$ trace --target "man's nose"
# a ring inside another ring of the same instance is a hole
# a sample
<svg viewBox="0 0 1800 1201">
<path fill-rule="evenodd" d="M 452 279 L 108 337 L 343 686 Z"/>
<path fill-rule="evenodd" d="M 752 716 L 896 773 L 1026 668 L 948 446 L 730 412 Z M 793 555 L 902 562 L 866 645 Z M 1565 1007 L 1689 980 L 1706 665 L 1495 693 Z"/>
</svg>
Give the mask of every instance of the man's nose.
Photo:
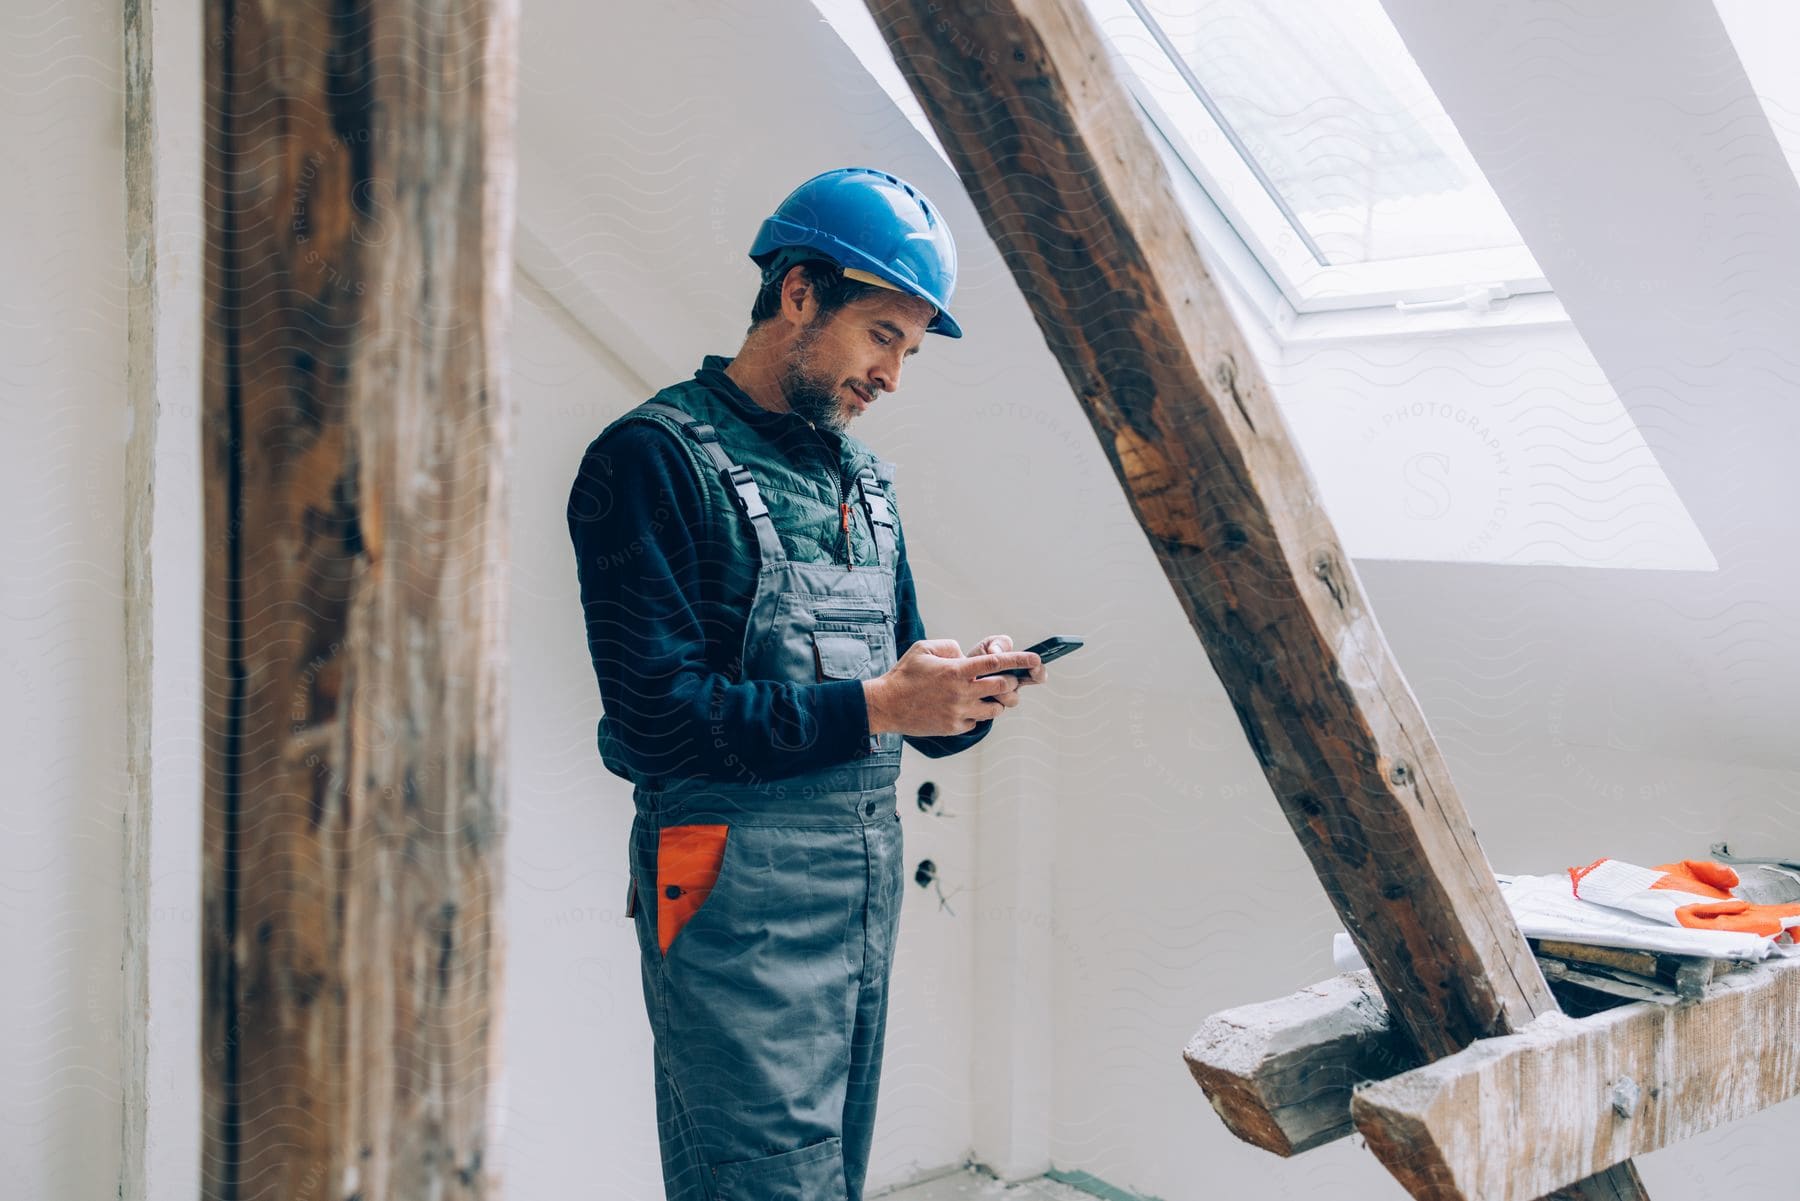
<svg viewBox="0 0 1800 1201">
<path fill-rule="evenodd" d="M 884 391 L 892 393 L 897 391 L 902 365 L 897 361 L 877 365 L 871 374 L 871 379 Z"/>
</svg>

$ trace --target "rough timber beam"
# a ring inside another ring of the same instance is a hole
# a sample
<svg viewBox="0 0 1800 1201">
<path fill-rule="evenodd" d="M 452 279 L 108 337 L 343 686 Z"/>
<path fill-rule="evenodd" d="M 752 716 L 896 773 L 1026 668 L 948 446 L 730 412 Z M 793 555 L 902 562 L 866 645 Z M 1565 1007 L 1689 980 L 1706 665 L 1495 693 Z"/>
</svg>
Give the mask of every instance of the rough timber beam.
<svg viewBox="0 0 1800 1201">
<path fill-rule="evenodd" d="M 1275 794 L 1394 1015 L 1428 1061 L 1558 1008 L 1500 893 L 1416 701 L 1396 665 L 1257 366 L 1204 264 L 1156 153 L 1086 11 L 1074 0 L 869 0 L 870 10 L 995 240 L 1083 407 L 1170 582 L 1220 677 Z M 1623 1164 L 1585 1196 L 1643 1197 L 1634 1169 Z"/>
<path fill-rule="evenodd" d="M 487 1089 L 498 1065 L 505 709 L 506 347 L 513 184 L 515 0 L 347 0 L 333 4 L 209 0 L 205 6 L 203 447 L 205 451 L 202 1198 L 284 1201 L 329 1197 L 478 1199 L 492 1194 Z"/>
<path fill-rule="evenodd" d="M 1357 1086 L 1390 1080 L 1423 1065 L 1410 1055 L 1409 1042 L 1392 1029 L 1390 1016 L 1368 972 L 1356 970 L 1280 998 L 1234 1008 L 1209 1016 L 1184 1050 L 1185 1062 L 1228 1128 L 1242 1140 L 1285 1157 L 1331 1141 L 1356 1130 L 1351 1101 Z M 1690 968 L 1715 968 L 1714 962 L 1549 942 L 1543 948 L 1558 947 L 1599 962 L 1630 963 L 1628 970 L 1666 976 L 1667 996 L 1638 1009 L 1664 1010 L 1675 1002 Z M 1619 1058 L 1650 1029 L 1656 1038 L 1653 1017 L 1624 1022 L 1621 1001 L 1607 1019 L 1559 1026 L 1572 1053 L 1588 1054 L 1599 1037 L 1615 1044 L 1607 1053 Z M 1387 1090 L 1375 1090 L 1358 1110 L 1364 1123 L 1383 1123 L 1387 1129 L 1364 1131 L 1377 1142 L 1399 1142 L 1398 1130 L 1419 1128 L 1420 1123 L 1381 1101 Z M 1487 1060 L 1467 1051 L 1432 1064 L 1432 1071 L 1416 1074 L 1434 1090 L 1443 1090 L 1446 1072 L 1463 1063 L 1471 1073 Z M 1710 969 L 1707 982 L 1680 996 L 1697 1002 L 1716 989 Z M 1687 1015 L 1669 1029 L 1678 1034 L 1692 1029 L 1693 1017 Z M 1541 1044 L 1553 1026 L 1530 1026 Z M 1768 1093 L 1771 1103 L 1786 1096 L 1782 1085 Z M 1724 1008 L 1735 1012 L 1742 999 L 1727 998 Z M 1751 981 L 1733 978 L 1734 987 L 1746 987 Z M 1536 1104 L 1526 1104 L 1525 1112 L 1543 1112 Z M 1590 1000 L 1596 985 L 1583 985 Z"/>
<path fill-rule="evenodd" d="M 1660 1148 L 1800 1095 L 1800 1050 L 1794 1038 L 1794 1014 L 1800 1011 L 1800 960 L 1773 960 L 1718 978 L 1703 1000 L 1675 1007 L 1639 1002 L 1580 1019 L 1549 1013 L 1514 1035 L 1480 1041 L 1458 1054 L 1357 1089 L 1351 1104 L 1357 1126 L 1381 1156 L 1415 1197 L 1442 1200 L 1524 1201 L 1579 1176 Z M 1516 1154 L 1521 1115 L 1529 1115 L 1530 1154 Z"/>
<path fill-rule="evenodd" d="M 1231 1009 L 1210 1016 L 1183 1052 L 1191 1072 L 1228 1128 L 1242 1140 L 1282 1156 L 1290 1156 L 1347 1135 L 1354 1129 L 1350 1107 L 1353 1087 L 1365 1081 L 1385 1078 L 1420 1065 L 1409 1039 L 1391 1028 L 1389 1015 L 1371 976 L 1365 970 L 1341 975 L 1287 997 Z"/>
</svg>

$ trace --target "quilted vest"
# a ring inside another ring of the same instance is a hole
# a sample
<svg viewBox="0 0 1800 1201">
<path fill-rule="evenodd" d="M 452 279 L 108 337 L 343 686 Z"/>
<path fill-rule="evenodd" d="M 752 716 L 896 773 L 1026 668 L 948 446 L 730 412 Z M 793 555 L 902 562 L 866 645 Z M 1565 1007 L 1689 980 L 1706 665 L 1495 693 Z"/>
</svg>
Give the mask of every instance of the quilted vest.
<svg viewBox="0 0 1800 1201">
<path fill-rule="evenodd" d="M 675 419 L 646 407 L 661 401 L 713 426 L 726 453 L 754 479 L 788 559 L 799 562 L 878 566 L 880 559 L 869 509 L 859 500 L 858 474 L 871 470 L 879 482 L 897 528 L 899 519 L 891 491 L 895 465 L 876 456 L 865 444 L 846 434 L 834 438 L 817 430 L 797 414 L 766 411 L 742 394 L 721 395 L 723 389 L 736 389 L 721 373 L 731 359 L 707 355 L 697 377 L 673 385 L 609 423 L 601 437 L 626 421 L 652 421 L 664 427 L 687 456 L 701 486 L 706 530 L 695 535 L 724 586 L 702 609 L 702 627 L 710 631 L 745 628 L 761 560 L 753 528 L 738 508 L 738 495 Z M 602 759 L 613 773 L 630 778 L 616 747 L 617 731 L 604 714 L 598 732 Z M 741 657 L 733 640 L 719 639 L 712 667 L 736 681 L 743 679 Z M 842 508 L 849 504 L 847 535 Z M 715 374 L 712 384 L 700 377 Z"/>
</svg>

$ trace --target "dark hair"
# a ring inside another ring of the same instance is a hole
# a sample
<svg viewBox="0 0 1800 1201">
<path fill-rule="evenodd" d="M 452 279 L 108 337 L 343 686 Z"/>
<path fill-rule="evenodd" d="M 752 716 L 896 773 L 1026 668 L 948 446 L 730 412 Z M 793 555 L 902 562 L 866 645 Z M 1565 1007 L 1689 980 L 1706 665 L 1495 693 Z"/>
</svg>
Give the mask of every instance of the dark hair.
<svg viewBox="0 0 1800 1201">
<path fill-rule="evenodd" d="M 828 317 L 846 305 L 868 294 L 882 290 L 875 285 L 846 277 L 841 266 L 824 259 L 808 259 L 799 263 L 813 289 L 820 317 Z M 777 315 L 781 309 L 781 289 L 787 274 L 786 269 L 761 287 L 753 304 L 751 323 L 753 327 Z"/>
</svg>

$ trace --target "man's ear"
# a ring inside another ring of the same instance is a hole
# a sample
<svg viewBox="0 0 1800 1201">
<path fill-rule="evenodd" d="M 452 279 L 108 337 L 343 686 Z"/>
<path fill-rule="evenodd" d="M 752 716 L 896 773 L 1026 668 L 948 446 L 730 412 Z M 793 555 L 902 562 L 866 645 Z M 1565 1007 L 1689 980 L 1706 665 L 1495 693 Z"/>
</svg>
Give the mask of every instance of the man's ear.
<svg viewBox="0 0 1800 1201">
<path fill-rule="evenodd" d="M 809 302 L 816 305 L 816 297 L 809 274 L 804 264 L 794 264 L 784 277 L 781 294 L 783 315 L 800 325 L 805 325 L 810 319 Z"/>
</svg>

